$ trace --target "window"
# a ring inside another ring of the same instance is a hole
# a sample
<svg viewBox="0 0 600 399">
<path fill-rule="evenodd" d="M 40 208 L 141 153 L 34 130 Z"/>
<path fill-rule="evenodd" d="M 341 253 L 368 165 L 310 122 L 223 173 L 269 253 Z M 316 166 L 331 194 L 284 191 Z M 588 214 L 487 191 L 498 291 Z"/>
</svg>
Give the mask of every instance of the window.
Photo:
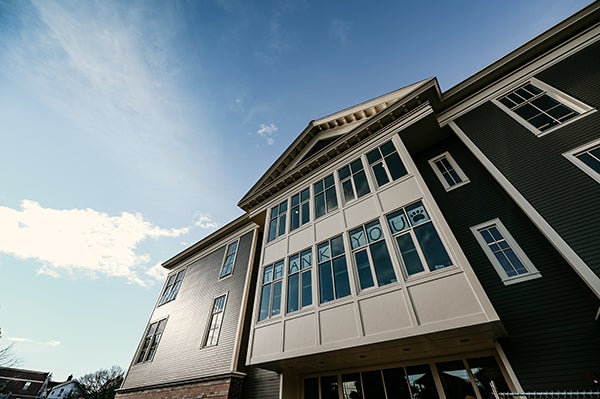
<svg viewBox="0 0 600 399">
<path fill-rule="evenodd" d="M 566 158 L 572 162 L 591 177 L 600 183 L 600 140 L 597 140 L 563 154 Z"/>
<path fill-rule="evenodd" d="M 350 295 L 350 288 L 348 276 L 344 245 L 342 236 L 339 236 L 317 245 L 318 257 L 319 286 L 320 296 L 320 303 L 324 303 L 330 301 Z"/>
<path fill-rule="evenodd" d="M 367 153 L 367 159 L 379 187 L 382 186 L 390 181 L 396 180 L 408 173 L 400 158 L 392 142 L 388 141 L 379 147 Z"/>
<path fill-rule="evenodd" d="M 540 274 L 498 218 L 487 222 L 471 228 L 477 240 L 482 247 L 486 255 L 500 276 L 505 285 L 540 277 Z"/>
<path fill-rule="evenodd" d="M 363 166 L 362 160 L 360 158 L 338 170 L 338 175 L 342 189 L 344 200 L 344 204 L 370 193 L 370 189 Z"/>
<path fill-rule="evenodd" d="M 495 103 L 506 110 L 513 116 L 517 116 L 517 120 L 533 131 L 537 136 L 576 117 L 592 109 L 590 107 L 532 77 L 531 80 L 498 99 Z"/>
<path fill-rule="evenodd" d="M 263 277 L 259 315 L 259 321 L 280 314 L 281 301 L 282 285 L 284 261 L 282 260 L 271 265 L 265 267 L 263 271 Z"/>
<path fill-rule="evenodd" d="M 397 281 L 384 238 L 383 230 L 379 221 L 375 221 L 353 230 L 349 234 L 353 256 L 361 290 L 372 287 L 376 284 L 380 286 L 386 285 Z"/>
<path fill-rule="evenodd" d="M 31 383 L 32 382 L 28 381 L 24 383 L 22 390 L 28 390 L 28 389 L 31 385 Z"/>
<path fill-rule="evenodd" d="M 217 345 L 222 324 L 223 316 L 227 298 L 226 293 L 214 299 L 213 304 L 210 321 L 204 344 L 204 346 L 213 346 Z"/>
<path fill-rule="evenodd" d="M 185 274 L 185 269 L 180 271 L 176 274 L 172 274 L 172 275 L 168 277 L 167 282 L 160 298 L 159 302 L 159 306 L 170 301 L 174 300 L 177 294 L 182 282 L 183 278 Z"/>
<path fill-rule="evenodd" d="M 166 318 L 157 322 L 150 324 L 143 340 L 142 346 L 137 356 L 136 363 L 139 363 L 148 361 L 152 361 L 166 325 Z"/>
<path fill-rule="evenodd" d="M 290 257 L 288 263 L 288 285 L 287 289 L 288 293 L 287 308 L 287 312 L 292 312 L 298 310 L 303 307 L 308 306 L 312 304 L 312 250 L 308 249 Z"/>
<path fill-rule="evenodd" d="M 425 264 L 430 271 L 434 271 L 452 265 L 452 263 L 442 242 L 422 202 L 418 201 L 395 212 L 387 216 L 388 223 L 392 233 L 395 237 L 404 267 L 408 276 L 420 273 L 425 271 Z"/>
<path fill-rule="evenodd" d="M 447 192 L 448 191 L 470 182 L 469 180 L 448 152 L 446 152 L 428 161 Z"/>
<path fill-rule="evenodd" d="M 291 197 L 291 220 L 290 231 L 294 230 L 310 221 L 310 188 L 305 189 Z"/>
<path fill-rule="evenodd" d="M 287 204 L 287 200 L 278 205 L 271 209 L 269 227 L 269 233 L 268 240 L 269 242 L 280 236 L 285 235 L 286 224 Z"/>
<path fill-rule="evenodd" d="M 338 208 L 337 197 L 335 187 L 333 174 L 331 174 L 314 184 L 315 208 L 316 218 L 320 217 L 327 213 L 332 211 Z"/>
<path fill-rule="evenodd" d="M 232 274 L 236 256 L 238 245 L 238 241 L 235 241 L 227 246 L 225 257 L 220 273 L 219 277 L 222 278 L 231 274 Z"/>
</svg>

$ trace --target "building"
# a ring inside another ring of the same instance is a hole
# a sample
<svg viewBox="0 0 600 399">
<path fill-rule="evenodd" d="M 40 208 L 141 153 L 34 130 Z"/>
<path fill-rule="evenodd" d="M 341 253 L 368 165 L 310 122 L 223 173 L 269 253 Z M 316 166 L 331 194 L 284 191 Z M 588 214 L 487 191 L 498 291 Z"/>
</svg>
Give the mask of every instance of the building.
<svg viewBox="0 0 600 399">
<path fill-rule="evenodd" d="M 177 397 L 184 391 L 192 395 L 207 392 L 223 398 L 255 397 L 314 398 L 491 398 L 491 380 L 501 392 L 598 389 L 600 320 L 600 113 L 600 3 L 596 2 L 444 93 L 433 77 L 311 122 L 306 128 L 238 203 L 245 215 L 164 264 L 171 271 L 120 392 L 119 396 Z M 227 277 L 228 264 L 235 264 L 233 276 Z"/>
<path fill-rule="evenodd" d="M 44 392 L 50 381 L 51 373 L 13 368 L 0 367 L 0 399 L 13 399 L 17 398 L 28 399 L 36 399 L 42 397 Z"/>
<path fill-rule="evenodd" d="M 71 375 L 67 380 L 67 381 L 57 384 L 49 390 L 46 396 L 46 399 L 75 399 L 81 397 L 85 390 L 79 383 L 76 379 L 73 379 Z"/>
</svg>

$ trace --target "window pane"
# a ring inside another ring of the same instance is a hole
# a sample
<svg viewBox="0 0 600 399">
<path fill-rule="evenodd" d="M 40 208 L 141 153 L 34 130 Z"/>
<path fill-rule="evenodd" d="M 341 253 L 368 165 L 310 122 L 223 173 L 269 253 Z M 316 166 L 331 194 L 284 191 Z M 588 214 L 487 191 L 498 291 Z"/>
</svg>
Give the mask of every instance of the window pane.
<svg viewBox="0 0 600 399">
<path fill-rule="evenodd" d="M 306 202 L 301 205 L 302 220 L 301 223 L 304 224 L 308 222 L 310 218 L 309 203 L 310 202 Z"/>
<path fill-rule="evenodd" d="M 309 270 L 302 273 L 301 282 L 302 280 L 302 307 L 312 305 L 312 275 L 310 270 Z"/>
<path fill-rule="evenodd" d="M 354 373 L 350 374 L 346 374 L 342 375 L 342 391 L 344 399 L 363 399 L 361 382 L 359 373 Z"/>
<path fill-rule="evenodd" d="M 380 370 L 373 370 L 375 371 L 362 372 L 362 379 L 364 394 L 365 398 L 370 399 L 386 399 L 381 372 Z"/>
<path fill-rule="evenodd" d="M 366 245 L 366 239 L 364 231 L 362 227 L 361 228 L 351 231 L 350 234 L 351 248 L 353 249 L 357 249 Z"/>
<path fill-rule="evenodd" d="M 296 206 L 298 205 L 300 201 L 300 197 L 299 194 L 297 194 L 291 197 L 291 203 L 292 207 Z"/>
<path fill-rule="evenodd" d="M 375 221 L 366 225 L 367 236 L 370 244 L 371 243 L 377 241 L 383 238 L 383 233 L 379 221 Z"/>
<path fill-rule="evenodd" d="M 395 147 L 391 141 L 389 141 L 385 143 L 380 147 L 382 153 L 384 157 L 395 152 L 396 151 Z"/>
<path fill-rule="evenodd" d="M 393 268 L 385 241 L 380 241 L 370 245 L 371 253 L 372 256 L 378 283 L 381 286 L 389 284 L 397 281 Z"/>
<path fill-rule="evenodd" d="M 411 397 L 406 378 L 405 373 L 403 368 L 395 368 L 393 369 L 389 369 L 383 370 L 383 374 L 384 378 L 386 391 L 389 398 L 398 399 L 411 399 Z"/>
<path fill-rule="evenodd" d="M 325 193 L 326 194 L 327 210 L 328 212 L 337 209 L 337 198 L 336 194 L 335 187 L 330 187 L 332 188 L 327 189 Z"/>
<path fill-rule="evenodd" d="M 474 390 L 471 384 L 470 378 L 466 369 L 462 361 L 451 361 L 437 364 L 438 371 L 440 376 L 446 397 L 451 398 L 459 398 L 476 397 Z"/>
<path fill-rule="evenodd" d="M 388 216 L 388 222 L 393 235 L 409 228 L 409 225 L 403 211 L 401 210 Z"/>
<path fill-rule="evenodd" d="M 320 303 L 324 303 L 330 301 L 334 299 L 333 284 L 333 280 L 331 272 L 331 262 L 327 262 L 319 265 L 319 281 L 320 299 Z"/>
<path fill-rule="evenodd" d="M 321 243 L 318 247 L 318 263 L 321 263 L 330 259 L 331 258 L 329 242 Z"/>
<path fill-rule="evenodd" d="M 277 219 L 274 219 L 270 221 L 269 228 L 269 232 L 268 241 L 271 241 L 275 239 L 277 235 Z"/>
<path fill-rule="evenodd" d="M 350 167 L 347 165 L 339 170 L 338 173 L 339 179 L 342 180 L 350 176 Z"/>
<path fill-rule="evenodd" d="M 303 190 L 300 195 L 301 195 L 301 201 L 304 201 L 309 199 L 310 195 L 310 189 L 308 188 L 304 190 Z"/>
<path fill-rule="evenodd" d="M 424 268 L 414 245 L 412 238 L 410 234 L 405 234 L 396 238 L 401 254 L 402 258 L 406 271 L 409 276 L 413 274 L 419 273 L 424 271 Z"/>
<path fill-rule="evenodd" d="M 339 399 L 337 375 L 321 377 L 321 399 Z"/>
<path fill-rule="evenodd" d="M 300 225 L 300 210 L 299 206 L 298 206 L 291 208 L 291 223 L 290 230 L 292 230 L 297 229 Z"/>
<path fill-rule="evenodd" d="M 274 283 L 273 292 L 273 301 L 271 315 L 274 316 L 280 314 L 281 296 L 281 291 L 282 285 L 281 281 L 277 281 L 279 282 Z"/>
<path fill-rule="evenodd" d="M 279 221 L 279 225 L 278 236 L 284 235 L 285 234 L 286 226 L 286 214 L 284 213 L 280 216 Z"/>
<path fill-rule="evenodd" d="M 361 290 L 374 286 L 371 270 L 368 257 L 366 249 L 361 251 L 354 253 L 357 271 Z"/>
<path fill-rule="evenodd" d="M 315 196 L 315 208 L 316 218 L 320 217 L 326 213 L 324 192 L 319 194 Z"/>
<path fill-rule="evenodd" d="M 350 287 L 348 277 L 346 260 L 344 256 L 333 259 L 333 267 L 335 279 L 335 290 L 337 298 L 341 298 L 350 295 Z"/>
<path fill-rule="evenodd" d="M 318 382 L 318 378 L 314 377 L 316 378 L 308 378 L 304 380 L 304 399 L 319 399 Z"/>
<path fill-rule="evenodd" d="M 384 164 L 380 162 L 371 166 L 375 175 L 378 186 L 381 186 L 389 182 L 389 179 L 383 165 Z"/>
<path fill-rule="evenodd" d="M 338 236 L 338 237 L 332 239 L 331 242 L 332 252 L 332 256 L 335 257 L 339 255 L 344 254 L 344 245 L 342 236 Z"/>
<path fill-rule="evenodd" d="M 351 180 L 347 180 L 342 183 L 343 192 L 344 196 L 344 202 L 347 202 L 346 203 L 355 199 L 354 192 L 354 191 Z"/>
<path fill-rule="evenodd" d="M 359 198 L 371 192 L 368 183 L 365 172 L 361 171 L 354 176 L 354 180 L 356 187 L 357 195 Z"/>
<path fill-rule="evenodd" d="M 413 399 L 439 399 L 437 391 L 430 369 L 428 365 L 420 365 L 416 366 L 406 367 L 407 378 L 413 395 Z"/>
<path fill-rule="evenodd" d="M 299 255 L 295 255 L 289 258 L 289 273 L 294 273 L 300 270 L 300 257 Z"/>
<path fill-rule="evenodd" d="M 268 282 L 272 281 L 273 277 L 272 270 L 273 272 L 273 266 L 267 266 L 269 267 L 265 267 L 264 271 L 263 280 L 263 284 L 266 283 L 270 283 Z"/>
<path fill-rule="evenodd" d="M 428 223 L 417 227 L 414 230 L 417 240 L 424 255 L 427 263 L 431 271 L 437 270 L 451 265 L 452 263 L 439 237 L 439 236 L 432 223 Z"/>
<path fill-rule="evenodd" d="M 262 287 L 260 307 L 259 314 L 259 320 L 263 320 L 267 318 L 269 315 L 270 295 L 270 291 L 271 285 L 269 284 Z"/>
<path fill-rule="evenodd" d="M 510 390 L 494 357 L 490 356 L 474 359 L 469 359 L 468 363 L 476 384 L 478 387 L 483 399 L 494 399 L 494 395 L 491 391 L 491 387 L 490 383 L 492 380 L 495 384 L 498 392 L 509 392 Z"/>
<path fill-rule="evenodd" d="M 312 252 L 311 250 L 307 250 L 307 251 L 302 252 L 301 257 L 301 268 L 304 269 L 312 266 Z"/>
<path fill-rule="evenodd" d="M 408 215 L 409 220 L 412 226 L 417 226 L 430 220 L 430 219 L 421 201 L 419 201 L 405 208 Z"/>
<path fill-rule="evenodd" d="M 299 274 L 296 273 L 290 276 L 288 282 L 288 301 L 287 312 L 293 312 L 299 309 L 298 303 L 299 304 L 298 298 L 299 288 Z"/>
<path fill-rule="evenodd" d="M 283 266 L 284 264 L 282 260 L 274 265 L 274 272 L 273 279 L 278 280 L 276 279 L 281 279 L 283 276 Z"/>
<path fill-rule="evenodd" d="M 393 180 L 395 180 L 407 174 L 407 171 L 400 158 L 396 152 L 386 157 L 386 161 L 388 168 Z"/>
<path fill-rule="evenodd" d="M 334 179 L 333 174 L 328 176 L 324 179 L 325 188 L 332 187 L 334 184 Z"/>
<path fill-rule="evenodd" d="M 600 160 L 594 157 L 588 153 L 583 153 L 578 155 L 577 154 L 577 158 L 581 160 L 583 162 L 588 166 L 598 173 L 600 173 Z"/>
<path fill-rule="evenodd" d="M 367 154 L 367 159 L 370 165 L 371 164 L 375 162 L 380 159 L 381 159 L 381 155 L 379 150 L 378 148 L 368 153 Z"/>
</svg>

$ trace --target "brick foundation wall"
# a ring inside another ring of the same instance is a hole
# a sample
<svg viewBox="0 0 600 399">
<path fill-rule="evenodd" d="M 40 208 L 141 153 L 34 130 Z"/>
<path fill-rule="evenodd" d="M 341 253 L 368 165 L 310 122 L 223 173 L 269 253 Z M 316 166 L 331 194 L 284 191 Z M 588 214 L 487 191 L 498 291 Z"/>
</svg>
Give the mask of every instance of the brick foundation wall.
<svg viewBox="0 0 600 399">
<path fill-rule="evenodd" d="M 238 399 L 242 397 L 242 388 L 243 378 L 224 378 L 215 380 L 198 382 L 175 386 L 148 389 L 132 392 L 118 393 L 115 399 L 202 399 L 206 398 L 215 399 Z"/>
</svg>

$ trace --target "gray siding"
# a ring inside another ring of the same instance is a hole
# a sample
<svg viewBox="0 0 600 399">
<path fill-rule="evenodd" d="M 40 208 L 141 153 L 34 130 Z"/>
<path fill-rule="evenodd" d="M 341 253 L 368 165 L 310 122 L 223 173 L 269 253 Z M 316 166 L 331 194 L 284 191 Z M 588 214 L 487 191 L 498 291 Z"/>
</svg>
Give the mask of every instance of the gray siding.
<svg viewBox="0 0 600 399">
<path fill-rule="evenodd" d="M 488 102 L 456 120 L 457 124 L 552 226 L 596 274 L 600 275 L 600 252 L 598 245 L 600 234 L 600 213 L 597 208 L 600 203 L 600 185 L 564 157 L 562 153 L 600 138 L 600 112 L 596 112 L 541 137 L 537 137 L 492 103 Z M 600 59 L 600 43 L 596 43 L 538 74 L 536 78 L 595 108 L 600 108 L 600 69 L 597 64 Z"/>
<path fill-rule="evenodd" d="M 233 275 L 219 280 L 219 274 L 224 255 L 225 245 L 233 240 L 234 236 L 221 247 L 208 255 L 190 264 L 187 268 L 185 277 L 175 300 L 157 307 L 154 311 L 150 321 L 152 322 L 168 317 L 165 330 L 153 361 L 132 365 L 122 388 L 130 388 L 207 377 L 231 372 L 231 364 L 235 348 L 235 342 L 245 282 L 253 246 L 253 230 L 243 235 L 240 240 Z M 201 348 L 212 309 L 213 299 L 228 292 L 228 294 L 218 346 Z"/>
<path fill-rule="evenodd" d="M 279 399 L 280 379 L 280 375 L 275 372 L 255 367 L 248 367 L 247 374 L 244 380 L 243 391 L 243 399 Z"/>
<path fill-rule="evenodd" d="M 502 339 L 501 344 L 524 389 L 535 390 L 586 388 L 592 386 L 586 374 L 597 369 L 600 356 L 600 346 L 597 341 L 600 336 L 600 323 L 593 318 L 598 308 L 597 299 L 575 273 L 475 158 L 455 136 L 415 156 L 417 166 L 491 301 L 508 333 L 508 338 Z M 541 278 L 505 286 L 470 230 L 470 227 L 495 218 L 500 219 L 542 275 Z M 470 179 L 470 183 L 446 193 L 427 161 L 447 150 Z"/>
</svg>

